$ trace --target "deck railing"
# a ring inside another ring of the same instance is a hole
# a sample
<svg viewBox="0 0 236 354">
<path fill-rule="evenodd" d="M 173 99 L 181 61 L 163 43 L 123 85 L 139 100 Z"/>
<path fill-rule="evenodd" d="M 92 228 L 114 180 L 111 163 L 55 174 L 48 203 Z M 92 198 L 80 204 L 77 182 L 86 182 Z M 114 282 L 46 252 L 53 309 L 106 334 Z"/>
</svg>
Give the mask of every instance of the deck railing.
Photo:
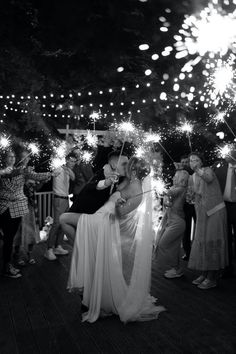
<svg viewBox="0 0 236 354">
<path fill-rule="evenodd" d="M 41 229 L 44 224 L 44 221 L 47 216 L 49 216 L 53 217 L 53 192 L 51 191 L 47 192 L 37 192 L 36 195 L 38 208 L 39 214 L 39 226 Z"/>
</svg>

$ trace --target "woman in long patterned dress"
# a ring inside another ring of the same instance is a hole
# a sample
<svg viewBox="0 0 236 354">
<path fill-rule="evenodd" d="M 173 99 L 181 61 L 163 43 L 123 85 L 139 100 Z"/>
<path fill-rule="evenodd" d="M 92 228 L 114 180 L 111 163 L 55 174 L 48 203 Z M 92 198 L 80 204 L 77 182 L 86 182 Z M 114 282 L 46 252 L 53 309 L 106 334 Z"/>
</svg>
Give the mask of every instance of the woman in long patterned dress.
<svg viewBox="0 0 236 354">
<path fill-rule="evenodd" d="M 189 262 L 188 266 L 189 268 L 201 271 L 201 275 L 192 282 L 196 285 L 201 289 L 207 289 L 215 287 L 218 283 L 216 282 L 218 271 L 225 268 L 228 264 L 227 241 L 227 222 L 225 205 L 218 181 L 213 171 L 210 167 L 203 167 L 204 159 L 199 153 L 191 153 L 190 158 L 190 166 L 194 173 L 190 178 L 189 183 L 189 189 L 193 191 L 194 195 L 195 207 L 197 220 L 196 225 L 195 234 L 191 250 Z"/>
</svg>

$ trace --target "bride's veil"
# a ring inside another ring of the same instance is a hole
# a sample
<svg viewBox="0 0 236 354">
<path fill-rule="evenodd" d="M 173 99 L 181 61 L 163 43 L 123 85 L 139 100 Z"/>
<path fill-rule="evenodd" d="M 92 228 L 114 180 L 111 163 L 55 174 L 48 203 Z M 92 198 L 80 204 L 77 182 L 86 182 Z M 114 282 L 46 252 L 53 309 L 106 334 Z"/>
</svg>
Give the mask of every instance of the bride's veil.
<svg viewBox="0 0 236 354">
<path fill-rule="evenodd" d="M 134 238 L 134 242 L 135 252 L 132 272 L 129 284 L 125 298 L 118 310 L 121 320 L 125 322 L 129 321 L 146 320 L 157 318 L 158 313 L 164 310 L 164 307 L 154 305 L 155 299 L 149 295 L 150 289 L 151 277 L 152 254 L 154 237 L 153 220 L 153 201 L 151 176 L 149 175 L 144 178 L 142 185 L 143 193 L 143 199 L 137 210 L 137 226 Z"/>
</svg>

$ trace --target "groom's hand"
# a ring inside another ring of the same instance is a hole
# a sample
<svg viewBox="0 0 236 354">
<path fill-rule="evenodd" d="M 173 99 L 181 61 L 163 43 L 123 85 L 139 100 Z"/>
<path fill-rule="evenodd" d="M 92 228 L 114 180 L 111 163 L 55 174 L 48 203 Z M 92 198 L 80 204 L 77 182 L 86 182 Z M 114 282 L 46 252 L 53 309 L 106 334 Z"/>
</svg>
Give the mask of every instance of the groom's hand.
<svg viewBox="0 0 236 354">
<path fill-rule="evenodd" d="M 110 176 L 105 179 L 105 183 L 104 183 L 106 187 L 108 187 L 117 182 L 118 180 L 118 176 L 119 175 L 115 174 Z"/>
</svg>

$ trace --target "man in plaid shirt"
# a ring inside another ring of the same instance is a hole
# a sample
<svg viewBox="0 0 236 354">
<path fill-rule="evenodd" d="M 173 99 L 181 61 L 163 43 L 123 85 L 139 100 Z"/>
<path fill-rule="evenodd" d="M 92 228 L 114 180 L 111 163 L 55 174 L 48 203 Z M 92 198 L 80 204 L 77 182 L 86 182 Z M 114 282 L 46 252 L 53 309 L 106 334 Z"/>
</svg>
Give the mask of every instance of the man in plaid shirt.
<svg viewBox="0 0 236 354">
<path fill-rule="evenodd" d="M 14 238 L 19 226 L 22 216 L 28 213 L 28 202 L 27 198 L 24 194 L 24 185 L 27 178 L 33 179 L 39 181 L 47 179 L 51 177 L 54 174 L 50 172 L 44 173 L 39 173 L 31 172 L 26 169 L 18 168 L 20 169 L 14 169 L 16 159 L 14 151 L 8 151 L 5 160 L 6 168 L 0 171 L 0 226 L 3 232 L 3 271 L 5 276 L 16 278 L 20 277 L 21 275 L 18 269 L 14 268 L 11 262 L 12 249 Z"/>
</svg>

